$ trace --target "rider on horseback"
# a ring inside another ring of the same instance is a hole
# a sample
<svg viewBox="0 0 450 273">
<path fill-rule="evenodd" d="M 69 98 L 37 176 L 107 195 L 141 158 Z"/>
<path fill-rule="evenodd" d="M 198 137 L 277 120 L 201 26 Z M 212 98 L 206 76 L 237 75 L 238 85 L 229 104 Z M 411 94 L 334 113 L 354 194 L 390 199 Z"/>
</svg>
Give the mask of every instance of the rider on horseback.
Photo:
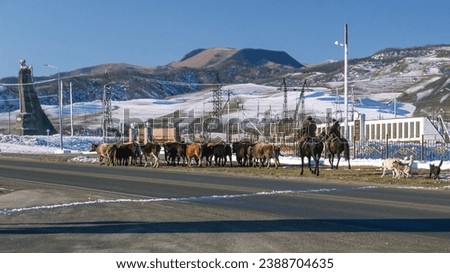
<svg viewBox="0 0 450 273">
<path fill-rule="evenodd" d="M 323 150 L 323 142 L 316 136 L 317 128 L 317 124 L 310 115 L 304 122 L 301 131 L 301 136 L 299 144 L 299 155 L 302 161 L 302 165 L 300 174 L 303 175 L 304 157 L 308 158 L 308 165 L 311 172 L 312 173 L 318 176 L 319 174 L 319 162 L 321 154 Z M 313 170 L 311 167 L 311 163 L 313 160 L 315 163 L 315 167 Z"/>
<path fill-rule="evenodd" d="M 316 122 L 313 120 L 311 116 L 308 116 L 306 120 L 303 123 L 303 125 L 301 131 L 301 140 L 299 141 L 307 141 L 314 137 L 315 137 L 315 135 L 317 128 Z"/>
<path fill-rule="evenodd" d="M 338 121 L 334 119 L 332 121 L 333 123 L 329 130 L 329 133 L 327 139 L 325 140 L 326 148 L 329 154 L 329 148 L 330 144 L 335 138 L 339 139 L 341 138 L 340 127 L 339 121 Z"/>
</svg>

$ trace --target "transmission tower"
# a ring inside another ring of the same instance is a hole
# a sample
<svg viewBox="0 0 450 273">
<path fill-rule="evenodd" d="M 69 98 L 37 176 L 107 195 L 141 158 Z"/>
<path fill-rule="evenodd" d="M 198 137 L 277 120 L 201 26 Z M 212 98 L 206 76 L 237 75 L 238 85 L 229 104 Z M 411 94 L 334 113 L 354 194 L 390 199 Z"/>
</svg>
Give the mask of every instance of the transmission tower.
<svg viewBox="0 0 450 273">
<path fill-rule="evenodd" d="M 213 115 L 219 119 L 220 120 L 221 120 L 222 114 L 222 103 L 221 90 L 221 86 L 217 86 L 219 87 L 213 89 Z"/>
<path fill-rule="evenodd" d="M 105 72 L 105 83 L 103 86 L 103 97 L 102 101 L 103 113 L 102 127 L 103 131 L 103 141 L 107 143 L 108 132 L 108 128 L 112 128 L 113 126 L 112 114 L 111 109 L 111 99 L 112 95 L 111 90 L 111 82 L 108 81 L 108 79 L 106 71 Z"/>
</svg>

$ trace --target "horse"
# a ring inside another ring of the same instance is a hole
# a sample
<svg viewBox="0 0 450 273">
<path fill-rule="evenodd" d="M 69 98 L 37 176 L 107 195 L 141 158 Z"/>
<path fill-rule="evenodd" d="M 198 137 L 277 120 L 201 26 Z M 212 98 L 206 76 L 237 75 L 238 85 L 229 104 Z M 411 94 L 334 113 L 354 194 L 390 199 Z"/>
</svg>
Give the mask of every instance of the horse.
<svg viewBox="0 0 450 273">
<path fill-rule="evenodd" d="M 328 152 L 329 152 L 328 156 L 331 167 L 332 170 L 334 168 L 337 169 L 341 158 L 341 153 L 344 152 L 344 157 L 348 162 L 348 169 L 351 169 L 350 162 L 350 153 L 349 144 L 347 140 L 348 139 L 335 137 L 329 142 L 328 147 Z M 337 162 L 335 166 L 333 165 L 335 156 L 337 157 Z"/>
<path fill-rule="evenodd" d="M 319 163 L 320 157 L 324 147 L 324 145 L 321 139 L 317 137 L 311 137 L 307 140 L 303 140 L 300 142 L 299 149 L 299 154 L 301 158 L 302 164 L 300 175 L 303 175 L 304 161 L 304 157 L 308 157 L 308 165 L 310 170 L 312 174 L 319 176 Z M 314 171 L 311 167 L 311 157 L 314 159 L 315 163 L 315 168 Z"/>
</svg>

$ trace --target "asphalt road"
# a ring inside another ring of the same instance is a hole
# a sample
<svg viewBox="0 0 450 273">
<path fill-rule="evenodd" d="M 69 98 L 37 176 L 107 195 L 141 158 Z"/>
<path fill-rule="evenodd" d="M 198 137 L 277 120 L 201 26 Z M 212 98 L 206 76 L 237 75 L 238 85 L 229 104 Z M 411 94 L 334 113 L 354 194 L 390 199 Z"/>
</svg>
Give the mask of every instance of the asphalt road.
<svg viewBox="0 0 450 273">
<path fill-rule="evenodd" d="M 307 176 L 297 179 L 253 177 L 236 176 L 231 173 L 216 174 L 200 171 L 195 167 L 188 169 L 167 167 L 158 169 L 138 167 L 110 167 L 76 163 L 61 163 L 42 161 L 28 161 L 0 157 L 0 252 L 450 252 L 450 190 L 432 190 L 406 189 L 352 182 L 310 181 Z"/>
</svg>

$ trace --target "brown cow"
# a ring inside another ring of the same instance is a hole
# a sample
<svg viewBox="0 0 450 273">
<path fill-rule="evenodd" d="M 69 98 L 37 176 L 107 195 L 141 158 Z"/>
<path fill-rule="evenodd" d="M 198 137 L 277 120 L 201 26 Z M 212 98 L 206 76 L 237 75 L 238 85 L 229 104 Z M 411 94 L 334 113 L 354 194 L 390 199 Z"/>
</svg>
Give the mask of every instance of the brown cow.
<svg viewBox="0 0 450 273">
<path fill-rule="evenodd" d="M 108 167 L 111 163 L 114 167 L 115 165 L 115 160 L 117 148 L 118 147 L 114 144 L 110 144 L 105 143 L 101 144 L 92 144 L 91 147 L 90 151 L 93 152 L 97 152 L 99 159 L 100 165 L 104 165 L 103 158 L 105 158 L 108 160 L 107 165 Z"/>
<path fill-rule="evenodd" d="M 264 143 L 261 142 L 256 144 L 253 148 L 249 149 L 250 152 L 253 159 L 253 166 L 256 167 L 256 161 L 259 159 L 260 163 L 259 167 L 261 168 L 265 161 L 266 163 L 267 161 L 267 169 L 270 168 L 270 161 L 273 157 L 274 158 L 275 164 L 275 168 L 278 168 L 279 160 L 278 162 L 275 150 L 275 146 L 274 144 Z"/>
<path fill-rule="evenodd" d="M 193 143 L 195 144 L 187 144 L 186 151 L 186 156 L 189 168 L 190 166 L 191 168 L 191 159 L 194 158 L 195 158 L 197 162 L 199 167 L 203 166 L 202 165 L 202 145 L 198 143 Z"/>
<path fill-rule="evenodd" d="M 150 157 L 154 159 L 154 162 L 152 163 L 152 167 L 157 168 L 159 167 L 159 154 L 161 149 L 161 145 L 156 143 L 148 143 L 141 147 L 141 149 L 145 160 L 145 164 L 144 167 L 147 167 L 148 163 L 147 157 L 149 156 Z"/>
</svg>

